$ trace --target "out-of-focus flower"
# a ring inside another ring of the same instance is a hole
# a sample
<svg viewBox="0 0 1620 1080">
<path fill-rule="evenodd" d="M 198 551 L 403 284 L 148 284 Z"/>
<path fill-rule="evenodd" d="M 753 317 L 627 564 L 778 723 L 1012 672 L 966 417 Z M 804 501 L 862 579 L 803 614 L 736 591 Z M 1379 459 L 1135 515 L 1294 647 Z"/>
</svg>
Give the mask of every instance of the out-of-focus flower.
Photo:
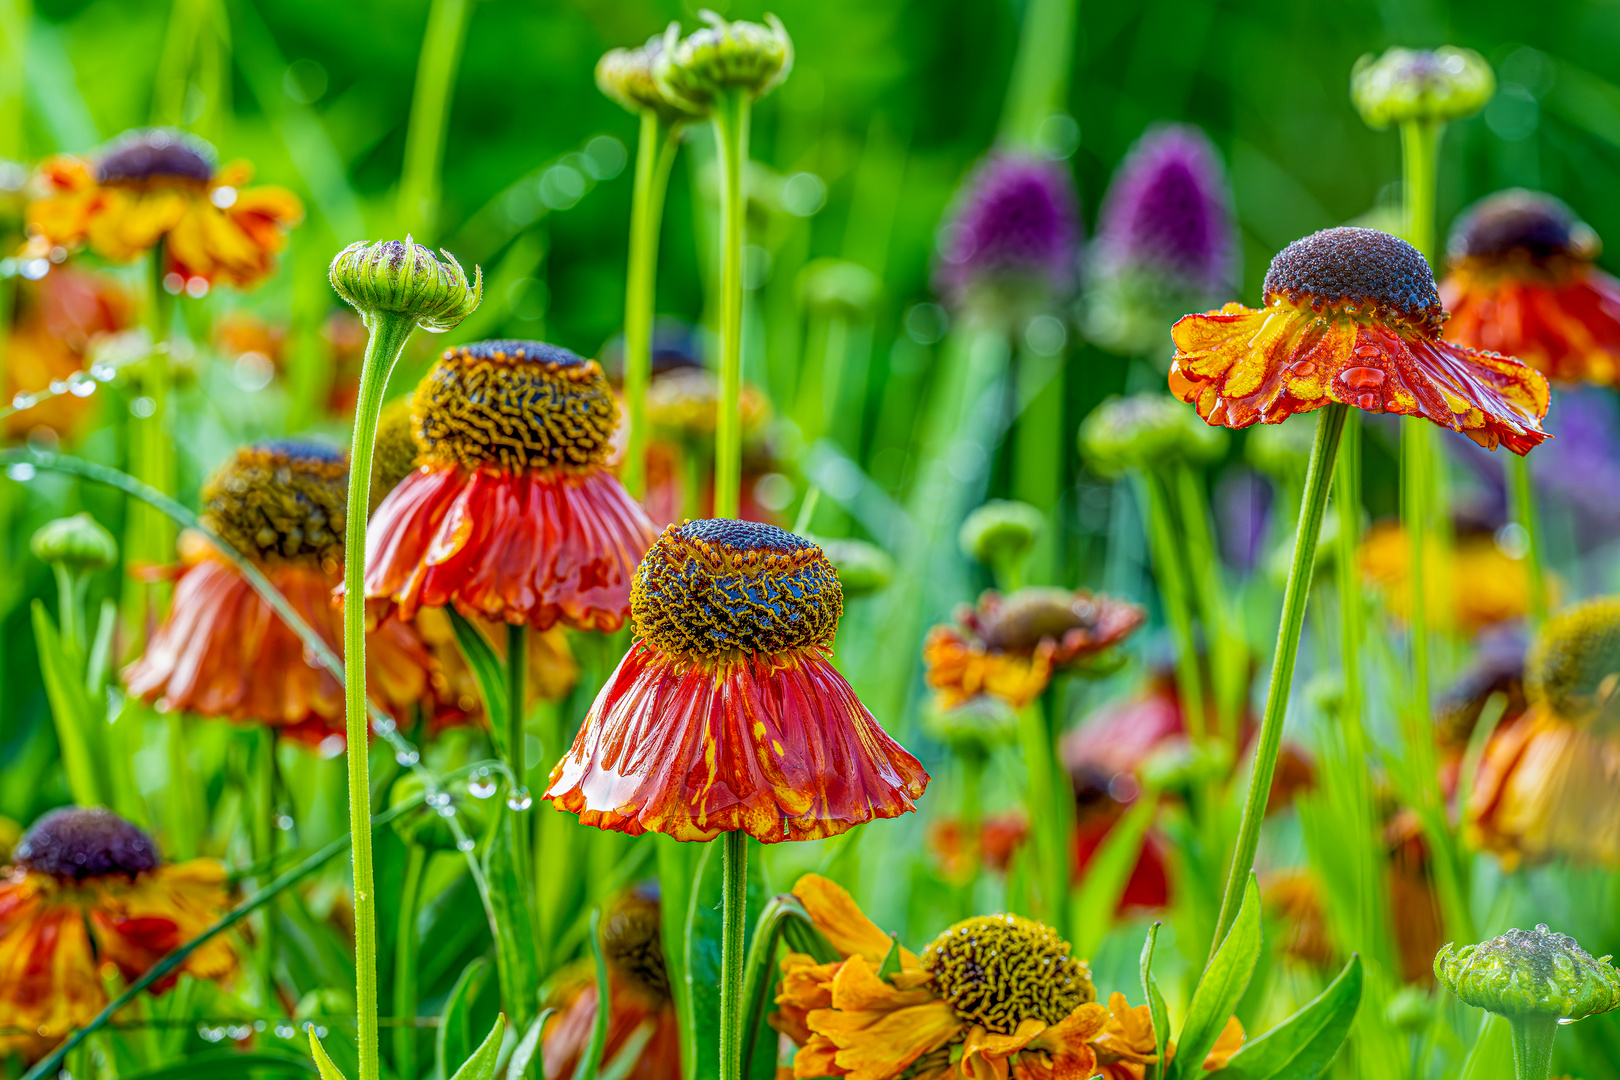
<svg viewBox="0 0 1620 1080">
<path fill-rule="evenodd" d="M 1362 55 L 1352 72 L 1352 100 L 1366 122 L 1376 129 L 1407 122 L 1443 122 L 1467 117 L 1482 108 L 1495 92 L 1495 78 L 1489 64 L 1474 50 L 1447 46 L 1431 51 L 1391 47 L 1382 56 Z"/>
<path fill-rule="evenodd" d="M 1442 302 L 1451 315 L 1444 336 L 1463 345 L 1518 357 L 1556 381 L 1616 385 L 1620 380 L 1620 282 L 1592 264 L 1601 245 L 1596 234 L 1561 201 L 1543 193 L 1514 189 L 1487 196 L 1464 213 L 1453 228 L 1448 246 L 1449 273 L 1440 286 Z"/>
<path fill-rule="evenodd" d="M 1429 618 L 1439 625 L 1474 633 L 1485 627 L 1523 617 L 1528 612 L 1528 576 L 1525 562 L 1505 554 L 1489 533 L 1459 534 L 1449 552 L 1442 538 L 1430 537 L 1424 553 L 1424 585 Z M 1404 618 L 1410 609 L 1410 543 L 1400 523 L 1383 522 L 1368 529 L 1360 549 L 1361 574 L 1387 591 L 1390 610 Z"/>
<path fill-rule="evenodd" d="M 321 337 L 326 349 L 327 364 L 331 372 L 326 407 L 331 416 L 348 418 L 353 415 L 357 401 L 359 378 L 368 337 L 364 324 L 355 312 L 347 308 L 333 310 L 322 325 Z"/>
<path fill-rule="evenodd" d="M 1525 711 L 1524 673 L 1527 644 L 1521 628 L 1505 627 L 1483 632 L 1477 640 L 1473 659 L 1454 684 L 1447 688 L 1436 703 L 1436 738 L 1441 749 L 1460 757 L 1473 734 L 1489 698 L 1495 694 L 1503 695 L 1505 707 L 1498 723 L 1510 722 Z"/>
<path fill-rule="evenodd" d="M 895 574 L 895 562 L 888 552 L 874 544 L 854 538 L 836 538 L 816 541 L 837 573 L 846 600 L 874 594 L 887 588 Z"/>
<path fill-rule="evenodd" d="M 645 406 L 652 437 L 647 448 L 646 490 L 642 501 L 651 520 L 661 527 L 713 511 L 713 443 L 719 404 L 719 382 L 712 371 L 697 365 L 675 364 L 660 372 L 655 365 Z M 743 452 L 739 515 L 742 519 L 774 523 L 773 515 L 758 503 L 755 492 L 760 477 L 779 468 L 770 434 L 770 401 L 755 384 L 743 383 L 739 405 Z"/>
<path fill-rule="evenodd" d="M 652 113 L 667 127 L 699 119 L 703 111 L 694 111 L 680 100 L 664 93 L 656 83 L 655 72 L 664 55 L 664 36 L 657 35 L 650 38 L 641 46 L 633 49 L 617 48 L 610 50 L 599 59 L 595 71 L 596 85 L 602 93 L 634 114 Z"/>
<path fill-rule="evenodd" d="M 131 299 L 116 283 L 78 269 L 58 267 L 37 282 L 19 279 L 16 285 L 16 311 L 5 345 L 2 386 L 5 404 L 40 393 L 77 376 L 82 380 L 87 359 L 96 341 L 129 328 L 133 309 Z M 67 436 L 91 406 L 93 400 L 71 393 L 53 395 L 6 418 L 6 435 L 18 439 L 37 427 L 47 427 Z"/>
<path fill-rule="evenodd" d="M 708 10 L 699 13 L 708 25 L 683 39 L 679 37 L 679 24 L 672 22 L 666 30 L 661 51 L 652 59 L 652 74 L 659 94 L 695 114 L 706 115 L 715 109 L 722 95 L 739 92 L 755 99 L 778 86 L 792 70 L 794 52 L 792 43 L 779 19 L 767 14 L 765 24 L 742 21 L 731 22 Z"/>
<path fill-rule="evenodd" d="M 1620 865 L 1620 600 L 1610 596 L 1571 607 L 1547 620 L 1526 664 L 1527 711 L 1516 721 L 1498 728 L 1488 744 L 1473 785 L 1465 819 L 1467 837 L 1474 843 L 1497 854 L 1506 867 L 1556 857 L 1612 868 Z"/>
<path fill-rule="evenodd" d="M 34 182 L 40 194 L 28 207 L 29 245 L 45 249 L 83 247 L 112 262 L 128 262 L 163 243 L 166 288 L 195 292 L 222 281 L 243 289 L 253 286 L 273 269 L 273 258 L 285 244 L 287 230 L 302 219 L 302 205 L 287 189 L 271 186 L 248 187 L 253 167 L 242 160 L 215 170 L 213 148 L 187 134 L 159 129 L 130 132 L 92 160 L 65 154 L 46 160 Z"/>
<path fill-rule="evenodd" d="M 579 629 L 617 630 L 629 609 L 631 574 L 656 535 L 643 512 L 604 465 L 618 409 L 599 366 L 559 347 L 536 342 L 492 341 L 448 349 L 413 393 L 412 413 L 423 466 L 406 476 L 375 511 L 367 539 L 366 595 L 370 617 L 412 619 L 420 608 L 455 604 L 462 612 L 545 630 L 560 622 Z"/>
<path fill-rule="evenodd" d="M 1033 505 L 1012 500 L 990 499 L 968 514 L 958 532 L 958 544 L 964 555 L 992 569 L 997 584 L 1007 588 L 1016 588 L 1022 581 L 1024 564 L 1038 536 L 1045 527 L 1045 516 Z"/>
<path fill-rule="evenodd" d="M 483 704 L 477 680 L 466 661 L 445 608 L 420 608 L 410 625 L 433 656 L 431 693 L 440 706 L 434 717 L 436 727 L 447 725 L 458 715 L 471 719 L 483 717 Z M 532 630 L 527 634 L 526 703 L 531 710 L 540 701 L 557 702 L 566 699 L 578 682 L 580 669 L 570 647 L 566 630 L 560 625 L 542 632 Z M 504 664 L 507 654 L 507 635 L 502 624 L 493 624 L 477 615 L 468 619 L 480 631 L 499 661 Z"/>
<path fill-rule="evenodd" d="M 1013 854 L 1028 838 L 1028 821 L 1019 810 L 1011 810 L 988 816 L 978 823 L 978 837 L 974 839 L 966 836 L 962 820 L 954 817 L 937 819 L 930 824 L 927 832 L 928 846 L 946 880 L 956 882 L 969 881 L 980 861 L 995 872 L 1004 873 L 1008 870 Z"/>
<path fill-rule="evenodd" d="M 405 478 L 417 470 L 422 462 L 421 451 L 415 440 L 410 394 L 386 404 L 380 413 L 374 442 L 370 488 L 370 512 L 374 514 L 381 503 Z"/>
<path fill-rule="evenodd" d="M 34 533 L 30 541 L 30 549 L 37 558 L 50 565 L 60 565 L 71 573 L 96 572 L 113 564 L 117 557 L 117 545 L 111 533 L 87 512 L 82 512 L 49 522 Z"/>
<path fill-rule="evenodd" d="M 660 903 L 656 885 L 638 887 L 616 901 L 601 928 L 601 943 L 609 971 L 610 1016 L 602 1063 L 617 1062 L 630 1046 L 639 1046 L 625 1080 L 681 1080 L 679 1027 L 672 1000 L 661 940 Z M 582 963 L 566 973 L 547 1004 L 558 1011 L 545 1030 L 543 1050 L 545 1080 L 563 1080 L 572 1076 L 591 1039 L 599 1008 L 594 972 Z"/>
<path fill-rule="evenodd" d="M 1224 455 L 1228 440 L 1224 430 L 1197 422 L 1169 395 L 1146 392 L 1125 397 L 1111 396 L 1099 404 L 1082 422 L 1078 435 L 1080 450 L 1093 470 L 1104 476 L 1116 475 L 1128 469 L 1154 468 L 1179 458 L 1195 462 L 1210 462 Z"/>
<path fill-rule="evenodd" d="M 939 261 L 934 274 L 935 288 L 952 306 L 1002 310 L 1013 315 L 1068 298 L 1077 284 L 1081 225 L 1073 181 L 1061 163 L 999 151 L 981 162 L 963 183 L 940 235 Z"/>
<path fill-rule="evenodd" d="M 1149 130 L 1133 147 L 1113 177 L 1099 213 L 1097 235 L 1087 252 L 1085 322 L 1086 336 L 1103 347 L 1130 354 L 1159 353 L 1170 343 L 1169 325 L 1184 312 L 1209 306 L 1235 287 L 1236 249 L 1229 186 L 1218 154 L 1200 129 L 1186 125 L 1162 125 Z"/>
<path fill-rule="evenodd" d="M 1275 257 L 1265 278 L 1264 308 L 1256 310 L 1231 302 L 1218 311 L 1181 318 L 1172 329 L 1177 349 L 1169 375 L 1170 390 L 1210 424 L 1240 428 L 1258 422 L 1275 423 L 1336 401 L 1370 412 L 1418 416 L 1464 434 L 1489 450 L 1501 444 L 1522 455 L 1546 439 L 1541 424 L 1550 400 L 1546 378 L 1518 360 L 1470 349 L 1439 338 L 1444 316 L 1431 271 L 1422 255 L 1407 242 L 1373 229 L 1338 226 L 1295 241 Z"/>
<path fill-rule="evenodd" d="M 630 833 L 660 832 L 682 840 L 709 840 L 723 831 L 745 831 L 763 843 L 833 836 L 865 822 L 911 811 L 929 779 L 919 762 L 885 734 L 827 658 L 843 605 L 837 576 L 818 547 L 774 526 L 728 520 L 701 520 L 667 528 L 637 570 L 631 606 L 638 637 L 595 701 L 570 752 L 552 770 L 547 798 L 588 825 Z"/>
<path fill-rule="evenodd" d="M 957 610 L 956 625 L 939 625 L 930 631 L 923 647 L 929 685 L 937 691 L 942 707 L 954 707 L 981 693 L 997 696 L 1018 709 L 1040 696 L 1054 672 L 1107 662 L 1111 652 L 1142 624 L 1146 613 L 1137 605 L 1088 592 L 1039 587 L 1024 589 L 1006 596 L 988 589 L 974 606 L 964 605 Z"/>
<path fill-rule="evenodd" d="M 1266 908 L 1282 931 L 1280 946 L 1283 953 L 1312 966 L 1325 968 L 1334 961 L 1335 953 L 1329 932 L 1319 884 L 1309 870 L 1301 868 L 1282 871 L 1266 877 L 1262 882 L 1262 895 Z"/>
<path fill-rule="evenodd" d="M 165 866 L 148 834 L 108 810 L 72 807 L 53 811 L 35 822 L 15 847 L 9 872 L 0 876 L 0 1028 L 18 1028 L 30 1034 L 0 1036 L 0 1053 L 15 1052 L 35 1061 L 73 1029 L 86 1025 L 107 1003 L 107 978 L 136 979 L 174 948 L 198 935 L 228 909 L 225 868 L 210 858 Z M 178 971 L 152 985 L 153 994 L 167 990 L 181 973 L 222 982 L 234 973 L 238 960 L 225 938 L 215 938 L 192 953 Z"/>
<path fill-rule="evenodd" d="M 237 568 L 200 534 L 187 532 L 181 539 L 182 570 L 168 617 L 151 638 L 144 654 L 123 672 L 130 693 L 172 709 L 275 726 L 311 744 L 344 732 L 344 698 L 340 682 L 310 655 L 302 640 L 278 617 Z M 342 654 L 342 611 L 331 602 L 332 591 L 342 580 L 342 537 L 349 466 L 337 451 L 312 443 L 270 442 L 242 448 L 203 486 L 204 524 L 253 562 L 334 652 Z M 367 638 L 368 685 L 377 704 L 403 720 L 417 702 L 430 701 L 435 662 L 412 627 L 398 623 L 381 626 Z"/>
<path fill-rule="evenodd" d="M 1620 1008 L 1620 975 L 1610 963 L 1610 957 L 1593 958 L 1571 936 L 1551 932 L 1546 924 L 1538 924 L 1533 931 L 1514 930 L 1476 945 L 1447 944 L 1434 958 L 1433 971 L 1442 984 L 1465 1003 L 1510 1018 L 1540 1017 L 1550 1021 L 1571 1022 Z"/>
</svg>

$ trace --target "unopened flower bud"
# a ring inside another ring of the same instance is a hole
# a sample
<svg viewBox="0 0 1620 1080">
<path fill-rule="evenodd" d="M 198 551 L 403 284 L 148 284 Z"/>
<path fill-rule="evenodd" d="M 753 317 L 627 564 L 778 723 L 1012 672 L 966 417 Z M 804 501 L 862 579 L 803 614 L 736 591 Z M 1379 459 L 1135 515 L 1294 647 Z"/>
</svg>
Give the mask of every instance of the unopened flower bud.
<svg viewBox="0 0 1620 1080">
<path fill-rule="evenodd" d="M 991 499 L 967 515 L 959 532 L 959 543 L 962 553 L 982 564 L 993 567 L 1005 565 L 1009 561 L 1021 560 L 1031 549 L 1044 524 L 1044 517 L 1036 507 L 1019 501 Z"/>
<path fill-rule="evenodd" d="M 827 559 L 835 569 L 846 600 L 881 591 L 891 583 L 895 568 L 894 560 L 887 552 L 873 544 L 855 538 L 843 538 L 817 541 Z"/>
<path fill-rule="evenodd" d="M 1146 392 L 1128 397 L 1111 397 L 1099 405 L 1082 424 L 1079 431 L 1080 450 L 1092 468 L 1107 476 L 1130 468 L 1149 467 L 1180 456 L 1190 461 L 1205 462 L 1219 458 L 1226 450 L 1226 432 L 1198 421 L 1196 415 L 1170 396 Z"/>
<path fill-rule="evenodd" d="M 427 248 L 414 243 L 408 235 L 405 241 L 357 242 L 348 246 L 334 258 L 328 274 L 333 287 L 343 299 L 356 309 L 368 325 L 376 314 L 410 315 L 423 330 L 442 333 L 456 326 L 477 308 L 481 300 L 481 270 L 475 266 L 475 280 L 470 284 L 460 264 L 446 251 L 441 251 L 446 261 L 442 262 Z"/>
<path fill-rule="evenodd" d="M 835 259 L 819 259 L 807 265 L 800 274 L 799 285 L 805 308 L 812 313 L 852 320 L 864 319 L 870 315 L 879 293 L 879 281 L 871 271 L 857 263 Z"/>
<path fill-rule="evenodd" d="M 1620 1008 L 1620 973 L 1609 963 L 1610 957 L 1593 958 L 1570 936 L 1551 932 L 1544 923 L 1529 932 L 1515 929 L 1480 944 L 1460 947 L 1448 943 L 1435 957 L 1433 968 L 1440 983 L 1467 1004 L 1510 1018 L 1552 1018 L 1574 1020 Z"/>
<path fill-rule="evenodd" d="M 679 101 L 666 95 L 659 89 L 654 76 L 655 66 L 664 53 L 663 37 L 654 35 L 641 47 L 632 49 L 616 48 L 603 55 L 597 64 L 595 74 L 597 86 L 603 94 L 633 113 L 654 112 L 667 127 L 699 118 L 701 114 L 688 109 Z"/>
<path fill-rule="evenodd" d="M 707 113 L 721 95 L 737 89 L 756 99 L 782 83 L 792 69 L 793 45 L 779 19 L 768 13 L 765 25 L 745 21 L 729 22 L 707 9 L 698 14 L 709 25 L 681 40 L 678 23 L 671 23 L 665 34 L 662 53 L 654 66 L 654 77 L 660 92 L 694 112 Z"/>
<path fill-rule="evenodd" d="M 112 564 L 117 559 L 117 547 L 112 534 L 85 511 L 72 516 L 58 519 L 47 524 L 34 533 L 30 545 L 32 552 L 43 562 L 53 565 L 59 564 L 73 572 L 96 572 Z"/>
<path fill-rule="evenodd" d="M 1017 741 L 1019 730 L 1018 714 L 1011 705 L 999 696 L 981 693 L 957 705 L 946 706 L 936 701 L 933 706 L 924 710 L 922 718 L 924 728 L 933 737 L 957 750 L 975 750 L 987 754 L 998 746 L 1009 745 Z"/>
<path fill-rule="evenodd" d="M 1479 111 L 1495 93 L 1495 79 L 1489 64 L 1475 51 L 1447 46 L 1434 51 L 1391 48 L 1378 58 L 1365 54 L 1356 64 L 1352 74 L 1352 100 L 1368 126 L 1379 128 L 1410 121 L 1443 122 L 1467 117 Z"/>
</svg>

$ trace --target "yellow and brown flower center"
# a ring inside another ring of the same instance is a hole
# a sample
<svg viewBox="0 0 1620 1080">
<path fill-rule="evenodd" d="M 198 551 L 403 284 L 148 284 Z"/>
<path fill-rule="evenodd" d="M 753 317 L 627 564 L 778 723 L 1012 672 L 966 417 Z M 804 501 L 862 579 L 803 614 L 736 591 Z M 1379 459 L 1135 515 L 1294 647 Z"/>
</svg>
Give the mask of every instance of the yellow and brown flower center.
<svg viewBox="0 0 1620 1080">
<path fill-rule="evenodd" d="M 274 441 L 241 448 L 203 487 L 204 522 L 239 552 L 259 562 L 296 561 L 330 570 L 341 564 L 349 465 L 339 452 L 319 444 L 290 441 Z"/>
<path fill-rule="evenodd" d="M 1448 244 L 1448 255 L 1454 260 L 1476 260 L 1487 263 L 1516 259 L 1539 262 L 1560 257 L 1584 262 L 1596 257 L 1600 246 L 1597 234 L 1558 198 L 1539 192 L 1514 189 L 1489 196 L 1467 211 L 1454 228 Z"/>
<path fill-rule="evenodd" d="M 668 526 L 638 568 L 632 590 L 632 614 L 639 635 L 663 652 L 695 659 L 711 659 L 735 653 L 773 655 L 798 649 L 830 646 L 842 609 L 842 591 L 835 571 L 818 546 L 772 525 L 715 518 Z"/>
<path fill-rule="evenodd" d="M 1060 588 L 1032 587 L 1013 593 L 990 614 L 982 618 L 979 630 L 988 649 L 1007 652 L 1032 652 L 1043 639 L 1061 640 L 1069 630 L 1091 625 L 1096 621 L 1096 604 L 1087 597 Z"/>
<path fill-rule="evenodd" d="M 638 890 L 618 901 L 602 928 L 602 943 L 605 959 L 614 971 L 656 1000 L 669 998 L 669 982 L 662 942 L 659 900 Z"/>
<path fill-rule="evenodd" d="M 47 813 L 22 836 L 14 851 L 14 862 L 26 869 L 66 880 L 116 874 L 132 876 L 157 868 L 160 862 L 154 842 L 144 831 L 110 811 L 102 808 L 67 807 Z"/>
<path fill-rule="evenodd" d="M 1424 257 L 1410 243 L 1378 230 L 1348 226 L 1326 229 L 1293 242 L 1274 258 L 1264 280 L 1264 294 L 1267 305 L 1285 300 L 1295 306 L 1307 306 L 1319 314 L 1330 308 L 1344 314 L 1357 314 L 1387 323 L 1398 323 L 1427 337 L 1437 337 L 1445 319 L 1433 273 Z"/>
<path fill-rule="evenodd" d="M 934 976 L 934 988 L 964 1022 L 980 1025 L 994 1033 L 1011 1034 L 1023 1020 L 1035 1019 L 1051 1025 L 1062 1021 L 1077 1007 L 1095 1000 L 1095 992 L 1086 963 L 1070 956 L 1071 945 L 1046 925 L 1010 913 L 970 918 L 947 929 L 924 949 L 921 965 Z"/>
<path fill-rule="evenodd" d="M 1536 641 L 1526 667 L 1527 695 L 1531 702 L 1544 705 L 1559 716 L 1577 724 L 1600 725 L 1609 730 L 1620 725 L 1620 597 L 1605 597 L 1579 604 L 1548 620 Z"/>
<path fill-rule="evenodd" d="M 437 464 L 513 471 L 559 467 L 583 468 L 603 465 L 609 456 L 611 439 L 618 420 L 618 408 L 600 366 L 565 349 L 544 343 L 523 341 L 489 341 L 448 350 L 413 393 L 417 437 L 425 460 Z"/>
<path fill-rule="evenodd" d="M 373 451 L 369 498 L 371 511 L 408 475 L 415 470 L 420 462 L 420 449 L 415 440 L 413 419 L 411 409 L 411 397 L 408 395 L 387 404 L 380 414 Z"/>
<path fill-rule="evenodd" d="M 213 177 L 213 165 L 203 151 L 205 145 L 184 135 L 162 130 L 140 132 L 121 142 L 102 157 L 97 166 L 97 182 L 104 185 L 124 185 L 135 186 L 164 181 L 206 185 Z"/>
</svg>

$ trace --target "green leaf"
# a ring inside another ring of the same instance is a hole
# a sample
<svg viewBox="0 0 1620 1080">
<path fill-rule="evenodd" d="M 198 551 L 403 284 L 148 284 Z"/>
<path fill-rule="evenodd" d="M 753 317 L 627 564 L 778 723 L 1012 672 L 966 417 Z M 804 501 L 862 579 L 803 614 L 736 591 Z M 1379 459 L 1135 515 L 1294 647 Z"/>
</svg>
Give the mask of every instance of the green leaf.
<svg viewBox="0 0 1620 1080">
<path fill-rule="evenodd" d="M 573 1074 L 573 1080 L 596 1080 L 605 1050 L 612 1011 L 611 987 L 600 933 L 601 909 L 597 908 L 592 914 L 588 942 L 593 962 L 597 995 L 596 1013 L 591 1038 Z"/>
<path fill-rule="evenodd" d="M 507 1070 L 507 1080 L 522 1080 L 529 1072 L 531 1061 L 536 1067 L 532 1075 L 544 1075 L 543 1060 L 537 1060 L 536 1056 L 540 1046 L 540 1038 L 546 1023 L 555 1011 L 547 1008 L 532 1023 L 514 1049 Z"/>
<path fill-rule="evenodd" d="M 1255 878 L 1251 873 L 1237 918 L 1195 988 L 1187 1015 L 1177 1040 L 1177 1050 L 1166 1074 L 1168 1080 L 1186 1080 L 1202 1077 L 1204 1060 L 1232 1015 L 1252 976 L 1262 945 L 1260 915 L 1261 905 Z"/>
<path fill-rule="evenodd" d="M 451 1076 L 449 1063 L 465 1061 L 470 1055 L 471 1041 L 468 1013 L 488 978 L 490 967 L 489 961 L 481 957 L 470 962 L 463 970 L 447 998 L 436 1039 L 434 1076 L 442 1080 Z M 323 1075 L 323 1080 L 335 1079 Z"/>
<path fill-rule="evenodd" d="M 311 1049 L 321 1080 L 346 1080 L 344 1074 L 330 1059 L 316 1034 L 313 1025 L 309 1030 Z"/>
<path fill-rule="evenodd" d="M 38 656 L 71 793 L 76 804 L 87 806 L 104 805 L 107 801 L 93 739 L 97 710 L 85 688 L 80 666 L 67 648 L 41 600 L 35 598 L 31 611 Z"/>
<path fill-rule="evenodd" d="M 775 979 L 777 945 L 784 942 L 791 950 L 812 954 L 820 963 L 836 959 L 838 955 L 814 924 L 800 901 L 791 894 L 780 894 L 767 901 L 757 921 L 744 965 L 742 1060 L 746 1071 L 753 1060 L 760 1030 L 770 1006 Z M 899 943 L 896 937 L 879 971 L 880 979 L 899 969 Z"/>
<path fill-rule="evenodd" d="M 696 1077 L 719 1075 L 719 991 L 722 969 L 721 861 L 714 854 L 720 844 L 703 844 L 695 866 L 685 921 L 685 979 L 690 1002 L 693 1045 L 695 1049 Z"/>
<path fill-rule="evenodd" d="M 490 729 L 496 742 L 501 743 L 502 756 L 510 760 L 503 742 L 507 726 L 507 700 L 504 666 L 483 634 L 451 605 L 444 609 L 449 615 L 458 644 L 477 683 L 486 708 Z"/>
<path fill-rule="evenodd" d="M 451 1080 L 493 1080 L 506 1025 L 505 1014 L 498 1014 L 489 1033 L 480 1045 L 463 1063 L 453 1076 Z"/>
<path fill-rule="evenodd" d="M 1222 1080 L 1315 1080 L 1329 1067 L 1345 1040 L 1360 1005 L 1363 982 L 1363 967 L 1359 956 L 1353 956 L 1340 975 L 1321 994 L 1282 1023 L 1247 1044 L 1231 1058 L 1222 1073 Z"/>
<path fill-rule="evenodd" d="M 1157 796 L 1145 792 L 1111 828 L 1088 865 L 1083 879 L 1071 902 L 1071 938 L 1076 956 L 1094 956 L 1098 946 L 1114 922 L 1114 915 L 1131 873 L 1139 858 L 1148 828 L 1157 810 Z"/>
<path fill-rule="evenodd" d="M 502 807 L 495 833 L 486 856 L 485 872 L 488 880 L 490 904 L 495 921 L 496 962 L 502 999 L 517 1025 L 526 1026 L 538 1010 L 539 975 L 533 915 L 529 903 L 529 884 L 519 870 L 519 841 L 515 822 L 516 812 Z"/>
<path fill-rule="evenodd" d="M 235 1080 L 251 1069 L 256 1076 L 317 1073 L 317 1065 L 304 1057 L 283 1052 L 262 1050 L 250 1052 L 217 1052 L 190 1056 L 158 1068 L 125 1074 L 122 1080 Z"/>
<path fill-rule="evenodd" d="M 1473 1048 L 1463 1066 L 1460 1080 L 1509 1080 L 1514 1074 L 1511 1034 L 1511 1023 L 1506 1017 L 1485 1013 Z"/>
<path fill-rule="evenodd" d="M 1168 1015 L 1166 1003 L 1152 970 L 1152 966 L 1157 936 L 1162 924 L 1155 921 L 1148 929 L 1140 960 L 1140 974 L 1145 1000 L 1148 1006 L 1156 1045 L 1156 1063 L 1147 1066 L 1146 1080 L 1151 1080 L 1162 1073 L 1162 1066 L 1168 1034 Z"/>
<path fill-rule="evenodd" d="M 672 997 L 680 1035 L 681 1075 L 688 1078 L 696 1075 L 697 1045 L 691 995 L 686 976 L 687 913 L 690 906 L 695 861 L 700 845 L 679 842 L 668 836 L 654 834 L 663 911 L 668 913 L 662 920 L 661 934 Z"/>
</svg>

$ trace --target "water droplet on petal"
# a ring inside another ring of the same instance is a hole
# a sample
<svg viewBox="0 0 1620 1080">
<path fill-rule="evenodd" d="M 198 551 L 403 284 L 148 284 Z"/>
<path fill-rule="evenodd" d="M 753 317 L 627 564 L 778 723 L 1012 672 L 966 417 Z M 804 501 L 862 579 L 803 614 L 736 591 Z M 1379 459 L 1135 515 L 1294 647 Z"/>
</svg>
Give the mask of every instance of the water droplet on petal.
<svg viewBox="0 0 1620 1080">
<path fill-rule="evenodd" d="M 1292 376 L 1299 378 L 1308 378 L 1316 372 L 1316 365 L 1310 361 L 1302 360 L 1293 364 L 1290 369 Z"/>
<path fill-rule="evenodd" d="M 1385 373 L 1377 368 L 1360 366 L 1346 368 L 1339 376 L 1345 385 L 1354 389 L 1367 389 L 1381 387 L 1385 381 Z"/>
</svg>

